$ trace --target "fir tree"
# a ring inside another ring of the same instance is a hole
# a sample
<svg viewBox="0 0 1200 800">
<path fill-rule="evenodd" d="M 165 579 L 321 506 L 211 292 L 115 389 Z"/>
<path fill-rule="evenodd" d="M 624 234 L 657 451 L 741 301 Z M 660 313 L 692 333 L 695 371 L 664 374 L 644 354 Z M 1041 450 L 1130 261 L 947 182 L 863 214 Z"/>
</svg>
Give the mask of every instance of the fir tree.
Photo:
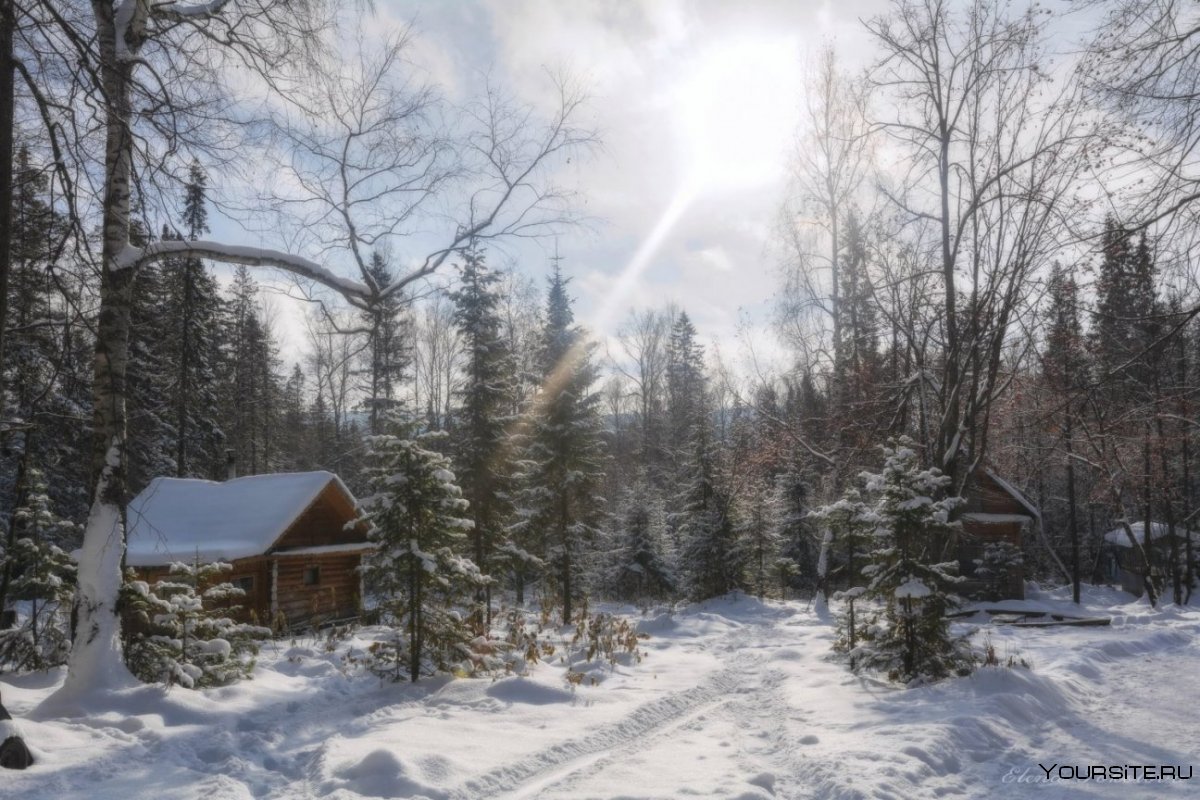
<svg viewBox="0 0 1200 800">
<path fill-rule="evenodd" d="M 131 572 L 122 590 L 124 615 L 132 624 L 126 628 L 125 657 L 130 670 L 143 681 L 176 684 L 189 688 L 220 686 L 249 676 L 253 669 L 259 641 L 271 637 L 271 629 L 235 621 L 234 616 L 239 610 L 236 602 L 246 594 L 243 590 L 219 579 L 233 568 L 227 563 L 174 562 L 170 565 L 168 575 L 152 584 L 134 579 Z"/>
<path fill-rule="evenodd" d="M 964 642 L 951 636 L 946 615 L 959 601 L 952 591 L 959 579 L 952 574 L 958 565 L 935 562 L 946 537 L 952 536 L 958 525 L 949 521 L 952 510 L 962 502 L 959 497 L 942 497 L 951 480 L 934 468 L 922 469 L 911 441 L 902 437 L 883 449 L 885 461 L 882 473 L 863 475 L 871 505 L 864 518 L 874 527 L 873 542 L 862 574 L 866 579 L 865 596 L 877 604 L 877 609 L 865 618 L 861 644 L 852 653 L 856 669 L 874 669 L 886 672 L 891 679 L 911 683 L 938 679 L 969 669 L 970 658 Z"/>
<path fill-rule="evenodd" d="M 685 575 L 689 595 L 696 599 L 705 599 L 727 593 L 740 586 L 745 554 L 737 547 L 737 537 L 731 513 L 731 499 L 718 482 L 717 467 L 717 454 L 712 446 L 707 425 L 699 425 L 691 443 L 691 453 L 680 472 L 682 489 L 679 495 L 679 510 L 674 514 L 680 552 L 680 571 Z"/>
<path fill-rule="evenodd" d="M 777 571 L 781 570 L 781 594 L 785 595 L 788 587 L 815 575 L 815 564 L 814 545 L 811 527 L 808 521 L 810 487 L 796 465 L 792 463 L 774 479 L 774 504 L 778 514 L 774 522 L 780 539 L 780 560 L 777 564 Z"/>
<path fill-rule="evenodd" d="M 737 560 L 744 565 L 742 584 L 762 601 L 776 582 L 776 571 L 781 554 L 783 540 L 776 522 L 784 513 L 777 496 L 765 482 L 755 480 L 739 493 L 741 500 L 735 532 L 737 540 Z"/>
<path fill-rule="evenodd" d="M 216 282 L 200 259 L 169 259 L 164 271 L 165 313 L 170 326 L 169 337 L 160 344 L 173 368 L 173 379 L 169 390 L 175 436 L 174 451 L 176 475 L 182 477 L 209 477 L 218 474 L 224 461 L 223 445 L 224 435 L 217 421 L 220 417 L 217 393 L 217 377 L 220 371 L 223 304 Z M 183 236 L 194 242 L 208 231 L 206 201 L 206 174 L 195 160 L 189 167 L 189 180 L 184 193 Z"/>
<path fill-rule="evenodd" d="M 564 624 L 570 621 L 573 599 L 582 591 L 578 580 L 583 566 L 582 557 L 597 532 L 601 499 L 596 492 L 602 478 L 602 431 L 598 394 L 592 390 L 598 375 L 591 356 L 595 346 L 587 340 L 585 332 L 575 324 L 566 281 L 556 265 L 550 284 L 540 346 L 541 390 L 533 399 L 520 473 L 522 487 L 518 500 L 518 521 L 512 528 L 518 547 L 546 561 L 548 582 L 562 604 Z"/>
<path fill-rule="evenodd" d="M 469 644 L 475 635 L 459 610 L 486 580 L 472 561 L 457 554 L 473 524 L 466 516 L 468 504 L 463 498 L 447 457 L 427 447 L 434 434 L 409 439 L 407 430 L 401 435 L 368 436 L 368 457 L 363 477 L 368 493 L 361 501 L 362 519 L 371 525 L 370 539 L 379 546 L 363 564 L 365 586 L 380 599 L 382 609 L 396 625 L 394 640 L 377 643 L 374 654 L 381 671 L 398 681 L 405 671 L 412 682 L 431 672 L 457 669 L 472 656 Z"/>
<path fill-rule="evenodd" d="M 406 303 L 402 292 L 393 292 L 364 313 L 369 327 L 366 368 L 365 403 L 369 416 L 369 433 L 381 434 L 383 423 L 400 404 L 396 396 L 397 385 L 405 378 L 412 362 L 411 353 L 412 325 L 405 308 Z M 391 284 L 395 278 L 382 254 L 377 251 L 372 254 L 367 271 L 377 286 L 383 287 Z"/>
<path fill-rule="evenodd" d="M 235 273 L 229 312 L 230 317 L 222 404 L 225 419 L 229 421 L 230 445 L 234 452 L 238 470 L 246 474 L 259 474 L 274 469 L 277 461 L 276 444 L 278 417 L 282 391 L 276 372 L 277 362 L 276 347 L 257 301 L 257 286 L 247 269 L 241 265 Z"/>
<path fill-rule="evenodd" d="M 30 468 L 27 478 L 29 487 L 22 505 L 14 511 L 12 525 L 15 538 L 12 547 L 0 552 L 6 586 L 3 595 L 29 600 L 29 614 L 16 629 L 0 632 L 0 662 L 16 669 L 44 669 L 64 663 L 70 646 L 69 618 L 75 575 L 74 560 L 55 543 L 73 539 L 78 527 L 54 513 L 45 481 L 39 469 Z"/>
<path fill-rule="evenodd" d="M 609 561 L 612 586 L 618 598 L 629 601 L 641 601 L 648 598 L 662 598 L 675 590 L 675 580 L 666 551 L 667 530 L 665 512 L 661 501 L 643 470 L 625 491 L 618 504 L 614 517 L 615 528 Z"/>
<path fill-rule="evenodd" d="M 1081 594 L 1081 549 L 1076 490 L 1075 434 L 1081 401 L 1078 396 L 1087 385 L 1089 357 L 1081 329 L 1078 288 L 1073 278 L 1057 262 L 1052 268 L 1048 285 L 1049 317 L 1045 351 L 1042 357 L 1043 379 L 1053 401 L 1061 405 L 1060 440 L 1064 450 L 1063 467 L 1066 474 L 1066 489 L 1068 508 L 1067 530 L 1071 548 L 1070 566 L 1074 601 L 1078 604 Z"/>
<path fill-rule="evenodd" d="M 175 406 L 172 388 L 175 371 L 174 365 L 162 343 L 170 339 L 172 321 L 163 264 L 151 263 L 138 270 L 134 282 L 130 326 L 128 384 L 128 451 L 130 492 L 137 493 L 156 477 L 177 474 L 175 457 L 177 437 L 173 422 Z M 170 238 L 174 235 L 164 227 L 163 238 Z"/>
<path fill-rule="evenodd" d="M 511 466 L 508 462 L 509 439 L 507 429 L 511 399 L 514 364 L 507 342 L 501 334 L 501 322 L 498 312 L 498 274 L 487 269 L 483 252 L 473 248 L 464 253 L 460 274 L 460 288 L 450 295 L 455 305 L 454 321 L 458 328 L 465 353 L 463 382 L 458 394 L 457 424 L 454 437 L 460 481 L 470 505 L 469 514 L 474 524 L 472 535 L 472 555 L 476 564 L 487 573 L 494 572 L 495 552 L 511 509 L 507 498 L 511 483 Z M 483 608 L 485 627 L 491 624 L 490 583 L 478 598 Z"/>
</svg>

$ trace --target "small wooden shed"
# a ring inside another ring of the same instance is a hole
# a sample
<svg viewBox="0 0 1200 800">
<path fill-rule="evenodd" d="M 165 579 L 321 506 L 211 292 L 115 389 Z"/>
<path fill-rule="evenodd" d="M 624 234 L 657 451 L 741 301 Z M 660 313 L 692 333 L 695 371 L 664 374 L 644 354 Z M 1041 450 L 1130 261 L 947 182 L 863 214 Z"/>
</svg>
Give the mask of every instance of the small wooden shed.
<svg viewBox="0 0 1200 800">
<path fill-rule="evenodd" d="M 1139 551 L 1134 548 L 1124 527 L 1118 526 L 1104 535 L 1105 571 L 1110 579 L 1118 581 L 1123 590 L 1139 598 L 1143 593 L 1147 567 Z M 1173 534 L 1181 570 L 1186 568 L 1186 555 L 1187 541 L 1191 541 L 1193 553 L 1200 552 L 1200 533 L 1184 529 L 1182 525 L 1175 526 L 1173 531 L 1165 522 L 1151 522 L 1149 548 L 1153 563 L 1152 576 L 1163 581 L 1170 575 L 1169 569 Z M 1147 545 L 1144 520 L 1129 524 L 1137 541 L 1145 551 Z"/>
<path fill-rule="evenodd" d="M 227 579 L 247 593 L 242 604 L 246 617 L 278 627 L 300 627 L 358 616 L 363 592 L 359 568 L 364 553 L 372 549 L 365 523 L 357 522 L 356 500 L 334 473 L 320 471 L 240 477 L 223 482 L 157 477 L 128 506 L 127 563 L 142 580 L 155 581 L 166 575 L 172 562 L 229 562 L 233 568 Z"/>
<path fill-rule="evenodd" d="M 978 596 L 985 593 L 985 583 L 974 578 L 977 567 L 976 561 L 982 558 L 987 544 L 995 542 L 1006 542 L 1018 548 L 1022 546 L 1022 534 L 1026 526 L 1040 524 L 1040 512 L 1022 493 L 991 470 L 986 468 L 975 471 L 964 493 L 966 505 L 961 517 L 962 530 L 957 553 L 961 574 L 969 579 L 963 588 L 964 594 Z M 988 597 L 982 599 L 1024 599 L 1024 570 L 1017 568 L 1010 569 L 1002 591 L 1003 597 Z"/>
</svg>

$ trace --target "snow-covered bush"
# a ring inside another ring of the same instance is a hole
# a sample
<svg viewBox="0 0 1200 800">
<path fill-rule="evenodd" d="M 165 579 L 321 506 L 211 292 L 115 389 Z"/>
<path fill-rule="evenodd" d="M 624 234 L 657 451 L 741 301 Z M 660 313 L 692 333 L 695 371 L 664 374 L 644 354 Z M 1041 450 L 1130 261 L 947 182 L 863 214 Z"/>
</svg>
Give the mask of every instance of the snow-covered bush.
<svg viewBox="0 0 1200 800">
<path fill-rule="evenodd" d="M 866 565 L 860 570 L 866 585 L 853 587 L 843 596 L 849 599 L 864 598 L 871 603 L 858 618 L 849 619 L 844 641 L 854 669 L 882 670 L 892 679 L 912 684 L 968 672 L 973 659 L 965 642 L 951 635 L 946 614 L 960 603 L 953 591 L 961 579 L 954 574 L 958 565 L 938 560 L 949 545 L 958 526 L 949 520 L 953 509 L 962 502 L 961 498 L 944 496 L 951 479 L 934 469 L 921 469 L 912 441 L 902 437 L 883 449 L 885 461 L 881 474 L 863 473 L 867 502 L 844 502 L 838 513 L 845 512 L 852 518 L 847 524 L 869 526 L 870 531 Z"/>
<path fill-rule="evenodd" d="M 191 564 L 177 562 L 170 565 L 168 576 L 152 584 L 136 579 L 131 571 L 122 589 L 122 601 L 126 622 L 125 658 L 130 670 L 142 681 L 176 684 L 189 688 L 224 685 L 250 675 L 258 649 L 258 641 L 271 637 L 269 628 L 236 622 L 231 616 L 239 609 L 233 603 L 246 593 L 229 583 L 219 582 L 220 575 L 231 570 L 231 565 L 223 563 Z"/>
<path fill-rule="evenodd" d="M 479 648 L 473 645 L 477 638 L 467 619 L 476 589 L 488 582 L 473 561 L 456 553 L 474 523 L 462 516 L 467 508 L 447 457 L 423 445 L 431 436 L 409 438 L 393 435 L 369 436 L 365 476 L 369 492 L 360 502 L 361 519 L 371 524 L 369 538 L 379 546 L 362 565 L 366 588 L 378 598 L 383 621 L 394 625 L 392 635 L 372 645 L 368 667 L 381 676 L 416 681 L 423 673 L 473 671 L 481 664 Z"/>
</svg>

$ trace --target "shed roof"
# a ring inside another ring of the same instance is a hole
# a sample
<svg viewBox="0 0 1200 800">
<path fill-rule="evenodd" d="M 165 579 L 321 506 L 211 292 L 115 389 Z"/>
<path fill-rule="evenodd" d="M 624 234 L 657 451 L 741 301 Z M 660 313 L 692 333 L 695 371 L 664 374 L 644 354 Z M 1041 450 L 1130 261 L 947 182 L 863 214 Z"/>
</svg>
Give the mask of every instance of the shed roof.
<svg viewBox="0 0 1200 800">
<path fill-rule="evenodd" d="M 1124 527 L 1119 526 L 1105 534 L 1104 539 L 1107 544 L 1127 548 L 1132 548 Z M 1151 542 L 1167 536 L 1169 530 L 1167 524 L 1160 522 L 1151 522 Z M 1129 523 L 1136 539 L 1140 542 L 1144 542 L 1144 534 L 1145 526 L 1144 521 Z M 1200 543 L 1200 534 L 1187 530 L 1186 535 L 1194 543 Z M 1184 538 L 1185 532 L 1182 526 L 1176 526 L 1175 534 L 1180 540 Z"/>
<path fill-rule="evenodd" d="M 220 482 L 191 479 L 156 478 L 128 505 L 127 563 L 131 566 L 162 566 L 178 560 L 225 561 L 265 554 L 331 484 L 355 505 L 353 496 L 337 476 L 326 471 L 248 476 Z"/>
<path fill-rule="evenodd" d="M 1003 479 L 990 469 L 984 467 L 983 472 L 988 477 L 998 486 L 1022 506 L 1034 520 L 1041 520 L 1041 515 L 1039 509 L 1020 491 Z"/>
</svg>

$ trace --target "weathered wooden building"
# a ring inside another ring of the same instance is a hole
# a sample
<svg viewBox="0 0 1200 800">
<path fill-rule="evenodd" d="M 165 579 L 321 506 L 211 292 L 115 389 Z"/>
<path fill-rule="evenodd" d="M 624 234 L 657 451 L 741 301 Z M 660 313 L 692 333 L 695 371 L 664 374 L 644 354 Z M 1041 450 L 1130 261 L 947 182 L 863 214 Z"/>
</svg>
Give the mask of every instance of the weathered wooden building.
<svg viewBox="0 0 1200 800">
<path fill-rule="evenodd" d="M 999 590 L 994 589 L 994 582 L 977 579 L 977 561 L 982 559 L 988 544 L 1002 541 L 1021 549 L 1023 531 L 1029 526 L 1041 524 L 1040 512 L 1020 491 L 988 469 L 980 469 L 975 472 L 964 493 L 966 503 L 962 516 L 962 529 L 957 553 L 961 574 L 968 579 L 962 591 L 969 596 L 994 595 L 982 599 L 1024 599 L 1024 570 L 1018 567 L 1007 569 L 1007 578 L 1001 581 Z"/>
<path fill-rule="evenodd" d="M 249 476 L 222 482 L 158 477 L 129 504 L 127 562 L 143 580 L 154 581 L 166 575 L 172 562 L 228 562 L 234 567 L 227 580 L 245 591 L 244 615 L 266 625 L 294 628 L 358 616 L 362 595 L 359 567 L 364 553 L 371 549 L 365 523 L 356 523 L 356 500 L 338 477 L 328 471 Z"/>
<path fill-rule="evenodd" d="M 1137 521 L 1129 525 L 1142 551 L 1134 548 L 1124 527 L 1120 525 L 1105 534 L 1104 567 L 1105 576 L 1119 584 L 1123 590 L 1139 597 L 1143 594 L 1145 581 L 1148 570 L 1142 552 L 1148 552 L 1153 563 L 1149 570 L 1151 576 L 1161 585 L 1170 577 L 1171 549 L 1174 543 L 1180 569 L 1186 570 L 1187 545 L 1190 539 L 1193 555 L 1200 553 L 1200 533 L 1186 530 L 1180 525 L 1172 529 L 1164 522 L 1152 522 L 1150 529 L 1151 534 L 1147 543 L 1144 521 Z"/>
</svg>

